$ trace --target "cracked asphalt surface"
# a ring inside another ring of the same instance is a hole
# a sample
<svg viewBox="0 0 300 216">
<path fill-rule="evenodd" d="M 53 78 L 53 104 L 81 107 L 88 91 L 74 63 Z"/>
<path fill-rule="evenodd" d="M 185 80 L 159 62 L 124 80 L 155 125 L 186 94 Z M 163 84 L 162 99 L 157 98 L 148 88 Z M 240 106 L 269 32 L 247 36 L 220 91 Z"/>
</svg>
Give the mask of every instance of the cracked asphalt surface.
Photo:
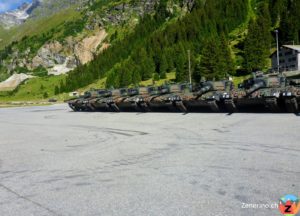
<svg viewBox="0 0 300 216">
<path fill-rule="evenodd" d="M 66 105 L 55 105 L 46 107 L 8 108 L 0 109 L 0 215 L 7 216 L 89 215 L 128 216 L 203 216 L 222 216 L 281 215 L 277 209 L 244 209 L 242 204 L 276 204 L 281 196 L 288 194 L 300 195 L 300 116 L 289 114 L 229 114 L 197 113 L 184 115 L 177 113 L 76 113 L 70 111 Z"/>
</svg>

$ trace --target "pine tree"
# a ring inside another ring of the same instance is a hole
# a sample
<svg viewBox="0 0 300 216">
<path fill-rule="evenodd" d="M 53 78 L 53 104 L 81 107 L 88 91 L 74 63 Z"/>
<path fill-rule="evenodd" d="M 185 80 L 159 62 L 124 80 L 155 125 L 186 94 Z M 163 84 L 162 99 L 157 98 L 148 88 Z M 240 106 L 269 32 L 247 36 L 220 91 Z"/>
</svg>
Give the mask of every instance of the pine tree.
<svg viewBox="0 0 300 216">
<path fill-rule="evenodd" d="M 270 35 L 270 25 L 269 27 L 270 22 L 268 17 L 270 17 L 268 15 L 264 14 L 260 14 L 260 15 L 256 20 L 252 19 L 249 24 L 248 30 L 248 34 L 245 40 L 245 46 L 244 50 L 245 54 L 245 65 L 248 72 L 252 72 L 258 70 L 262 70 L 266 67 L 267 63 L 267 59 L 269 55 L 270 49 L 271 38 Z"/>
<path fill-rule="evenodd" d="M 46 92 L 44 92 L 43 97 L 45 99 L 49 97 L 48 93 Z"/>
<path fill-rule="evenodd" d="M 58 91 L 60 91 L 58 86 L 55 86 L 54 94 L 57 95 L 61 92 Z"/>
<path fill-rule="evenodd" d="M 160 58 L 159 67 L 159 72 L 161 75 L 166 73 L 168 68 L 168 64 L 165 54 L 162 54 Z"/>
<path fill-rule="evenodd" d="M 143 80 L 147 80 L 153 77 L 152 76 L 152 75 L 155 71 L 155 66 L 154 62 L 152 58 L 148 56 L 146 50 L 143 48 L 141 48 L 141 49 L 138 56 L 138 64 L 140 65 L 139 70 L 140 68 L 140 72 L 142 79 Z"/>
<path fill-rule="evenodd" d="M 195 63 L 193 71 L 193 80 L 197 83 L 199 83 L 201 80 L 201 67 L 200 62 L 196 62 L 198 63 Z"/>
<path fill-rule="evenodd" d="M 158 73 L 154 73 L 153 78 L 154 81 L 158 81 L 160 78 L 160 77 Z"/>
<path fill-rule="evenodd" d="M 121 64 L 121 76 L 120 83 L 121 87 L 126 87 L 133 83 L 133 71 L 134 67 L 133 62 L 131 59 L 129 59 L 127 60 Z"/>
<path fill-rule="evenodd" d="M 139 66 L 135 66 L 135 69 L 133 70 L 132 77 L 132 82 L 134 85 L 138 85 L 141 80 L 141 76 L 139 70 L 140 72 L 140 70 Z"/>
<path fill-rule="evenodd" d="M 179 82 L 187 81 L 188 76 L 187 69 L 187 57 L 186 57 L 185 53 L 180 53 L 177 55 L 176 68 L 176 81 Z"/>
<path fill-rule="evenodd" d="M 175 47 L 175 58 L 176 76 L 176 81 L 179 82 L 187 81 L 188 79 L 188 59 L 187 52 L 186 52 L 183 44 L 181 43 Z"/>
<path fill-rule="evenodd" d="M 229 43 L 225 35 L 226 34 L 221 34 L 220 39 L 220 50 L 221 54 L 220 58 L 222 59 L 222 65 L 224 68 L 222 71 L 222 72 L 225 76 L 228 74 L 234 75 L 235 73 L 235 69 L 234 62 L 232 56 L 232 54 Z"/>
<path fill-rule="evenodd" d="M 66 88 L 65 84 L 63 80 L 60 81 L 60 85 L 59 92 L 61 93 L 66 92 Z"/>
<path fill-rule="evenodd" d="M 300 16 L 299 12 L 300 8 L 300 2 L 295 0 L 287 0 L 287 5 L 283 11 L 282 13 L 280 27 L 279 29 L 281 41 L 286 44 L 294 42 L 296 44 L 300 42 Z"/>
<path fill-rule="evenodd" d="M 224 76 L 220 70 L 222 69 L 223 64 L 220 63 L 220 54 L 219 45 L 218 41 L 212 38 L 205 40 L 205 42 L 204 47 L 202 51 L 202 55 L 200 61 L 200 65 L 201 77 L 203 77 L 208 80 L 218 80 Z"/>
</svg>

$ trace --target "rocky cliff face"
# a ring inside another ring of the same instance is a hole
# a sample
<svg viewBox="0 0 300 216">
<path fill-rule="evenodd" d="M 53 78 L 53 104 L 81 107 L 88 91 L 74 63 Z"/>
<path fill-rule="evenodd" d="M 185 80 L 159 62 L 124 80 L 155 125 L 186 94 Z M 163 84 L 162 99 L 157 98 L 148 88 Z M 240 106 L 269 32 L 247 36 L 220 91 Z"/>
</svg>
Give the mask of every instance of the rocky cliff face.
<svg viewBox="0 0 300 216">
<path fill-rule="evenodd" d="M 134 23 L 138 23 L 138 18 L 155 11 L 155 5 L 159 3 L 159 0 L 119 1 L 112 1 L 108 3 L 103 7 L 96 8 L 92 9 L 92 6 L 102 1 L 94 0 L 35 0 L 30 4 L 24 4 L 18 9 L 12 12 L 8 12 L 0 15 L 0 25 L 4 23 L 7 28 L 21 24 L 28 19 L 35 19 L 39 17 L 48 15 L 71 5 L 76 5 L 76 10 L 81 12 L 83 19 L 79 19 L 79 23 L 83 21 L 84 28 L 74 35 L 63 38 L 49 38 L 36 48 L 36 44 L 26 48 L 27 42 L 20 41 L 6 51 L 8 55 L 2 55 L 2 60 L 0 50 L 0 72 L 4 70 L 9 75 L 22 72 L 30 74 L 35 70 L 42 67 L 47 70 L 49 74 L 57 75 L 66 73 L 80 65 L 85 64 L 91 61 L 102 51 L 110 46 L 107 30 L 114 28 L 124 27 L 130 20 Z M 170 11 L 179 6 L 184 10 L 188 10 L 192 7 L 194 0 L 183 0 L 180 5 L 175 5 L 174 1 L 170 1 Z M 51 35 L 60 34 L 69 26 L 65 26 L 60 33 L 55 33 Z M 69 23 L 62 23 L 63 26 Z M 71 21 L 70 25 L 75 25 Z M 131 24 L 129 28 L 134 28 Z M 74 27 L 76 30 L 77 24 Z"/>
<path fill-rule="evenodd" d="M 95 30 L 93 34 L 80 40 L 73 37 L 68 37 L 65 41 L 61 42 L 54 40 L 55 41 L 50 41 L 42 46 L 37 52 L 37 53 L 32 59 L 29 55 L 25 55 L 30 53 L 30 50 L 26 50 L 24 54 L 17 51 L 14 52 L 11 59 L 7 62 L 3 62 L 3 65 L 9 69 L 12 73 L 18 68 L 25 68 L 31 71 L 41 67 L 45 68 L 49 74 L 57 75 L 66 73 L 75 68 L 81 64 L 85 64 L 94 59 L 95 55 L 99 54 L 102 50 L 108 47 L 108 44 L 103 42 L 107 36 L 107 32 L 103 29 Z"/>
</svg>

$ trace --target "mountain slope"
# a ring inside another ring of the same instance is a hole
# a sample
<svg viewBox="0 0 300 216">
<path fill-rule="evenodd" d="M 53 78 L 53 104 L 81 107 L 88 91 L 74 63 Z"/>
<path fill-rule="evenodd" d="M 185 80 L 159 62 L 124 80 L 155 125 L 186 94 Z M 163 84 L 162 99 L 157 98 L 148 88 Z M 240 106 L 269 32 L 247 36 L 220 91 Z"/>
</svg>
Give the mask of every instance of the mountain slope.
<svg viewBox="0 0 300 216">
<path fill-rule="evenodd" d="M 18 8 L 16 10 L 10 11 L 0 14 L 0 24 L 4 29 L 8 29 L 14 26 L 20 25 L 28 19 L 32 11 L 40 5 L 39 1 L 35 0 L 31 3 L 25 3 L 23 4 Z"/>
<path fill-rule="evenodd" d="M 0 14 L 0 26 L 1 26 L 5 29 L 9 29 L 13 27 L 18 26 L 24 23 L 25 21 L 34 19 L 38 19 L 48 17 L 60 11 L 70 7 L 73 6 L 78 6 L 78 7 L 83 5 L 89 0 L 33 0 L 32 3 L 23 3 L 20 7 L 15 10 L 6 12 Z"/>
<path fill-rule="evenodd" d="M 3 74 L 9 75 L 21 72 L 41 76 L 45 76 L 55 69 L 59 75 L 71 59 L 72 69 L 59 85 L 55 84 L 50 95 L 76 90 L 97 82 L 97 80 L 105 81 L 106 86 L 116 88 L 139 84 L 152 79 L 164 79 L 168 73 L 176 74 L 176 81 L 186 81 L 188 77 L 188 50 L 190 50 L 193 75 L 193 80 L 198 83 L 200 79 L 220 79 L 239 74 L 249 74 L 254 70 L 265 70 L 269 67 L 267 59 L 271 49 L 275 47 L 274 35 L 272 31 L 276 28 L 280 29 L 282 44 L 292 40 L 299 42 L 300 25 L 298 12 L 300 8 L 298 1 L 288 0 L 226 0 L 211 1 L 199 0 L 95 0 L 83 3 L 81 7 L 74 6 L 55 13 L 54 15 L 41 19 L 34 18 L 34 14 L 38 14 L 36 10 L 27 21 L 18 28 L 23 30 L 10 29 L 10 34 L 17 42 L 7 43 L 7 47 L 0 52 L 1 65 L 0 70 L 0 80 L 4 78 Z M 252 50 L 259 51 L 262 55 L 253 55 Z M 255 32 L 257 25 L 263 27 L 260 31 Z M 278 9 L 279 1 L 285 6 Z M 65 10 L 69 14 L 64 21 Z M 258 60 L 254 67 L 248 67 Z M 26 85 L 21 88 L 26 89 Z"/>
</svg>

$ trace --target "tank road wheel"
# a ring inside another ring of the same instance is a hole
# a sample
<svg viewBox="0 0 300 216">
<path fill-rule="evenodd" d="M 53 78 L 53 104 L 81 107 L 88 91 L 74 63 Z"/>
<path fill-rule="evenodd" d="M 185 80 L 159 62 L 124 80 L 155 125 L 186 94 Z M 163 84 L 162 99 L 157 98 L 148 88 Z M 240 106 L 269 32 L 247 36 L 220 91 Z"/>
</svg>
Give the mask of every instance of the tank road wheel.
<svg viewBox="0 0 300 216">
<path fill-rule="evenodd" d="M 287 112 L 291 113 L 295 113 L 298 112 L 298 104 L 296 98 L 287 98 L 289 99 L 285 99 L 285 105 Z"/>
<path fill-rule="evenodd" d="M 68 104 L 71 109 L 75 112 L 79 111 L 77 108 L 70 103 Z"/>
<path fill-rule="evenodd" d="M 118 106 L 114 103 L 110 104 L 109 105 L 110 109 L 115 112 L 120 112 L 120 110 Z"/>
<path fill-rule="evenodd" d="M 215 100 L 211 100 L 213 101 L 208 101 L 208 104 L 210 108 L 213 112 L 219 112 L 220 110 Z"/>
<path fill-rule="evenodd" d="M 237 111 L 236 106 L 233 100 L 234 99 L 226 99 L 224 102 L 226 109 L 228 112 L 232 113 Z"/>
<path fill-rule="evenodd" d="M 277 98 L 267 98 L 266 101 L 266 105 L 268 109 L 272 112 L 279 112 L 280 110 L 279 106 L 278 105 Z"/>
<path fill-rule="evenodd" d="M 139 102 L 134 102 L 133 106 L 136 112 L 143 112 L 143 111 L 142 107 L 141 107 Z"/>
<path fill-rule="evenodd" d="M 175 106 L 182 112 L 186 113 L 187 112 L 187 108 L 185 106 L 182 101 L 175 101 Z"/>
<path fill-rule="evenodd" d="M 139 105 L 144 112 L 151 112 L 151 110 L 146 102 L 141 102 Z"/>
<path fill-rule="evenodd" d="M 87 106 L 87 110 L 90 111 L 94 112 L 95 110 L 96 112 L 96 109 L 92 103 L 89 103 L 85 106 Z"/>
<path fill-rule="evenodd" d="M 178 109 L 175 103 L 176 102 L 172 102 L 168 103 L 168 109 L 172 112 L 178 112 Z"/>
</svg>

